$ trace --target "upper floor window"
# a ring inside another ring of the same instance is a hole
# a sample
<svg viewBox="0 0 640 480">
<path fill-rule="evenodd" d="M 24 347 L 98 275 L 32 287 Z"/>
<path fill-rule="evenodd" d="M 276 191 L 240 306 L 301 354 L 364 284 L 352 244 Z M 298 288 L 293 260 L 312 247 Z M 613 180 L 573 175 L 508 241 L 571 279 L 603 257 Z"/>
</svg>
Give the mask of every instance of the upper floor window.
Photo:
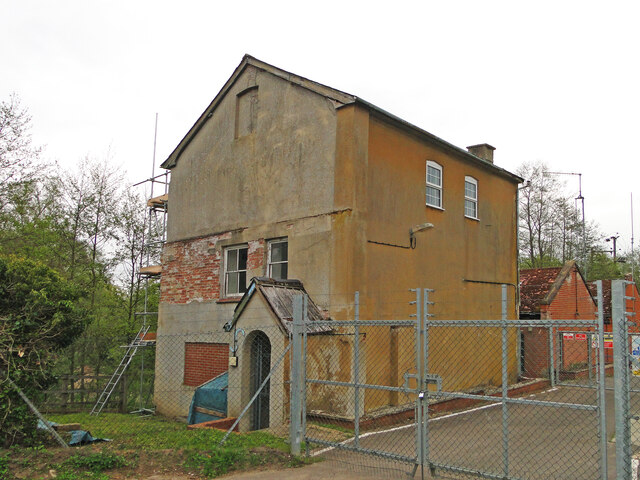
<svg viewBox="0 0 640 480">
<path fill-rule="evenodd" d="M 288 243 L 286 239 L 280 239 L 269 242 L 268 255 L 268 269 L 267 273 L 270 278 L 281 280 L 288 279 Z"/>
<path fill-rule="evenodd" d="M 469 176 L 465 176 L 465 207 L 464 205 L 465 216 L 475 219 L 479 218 L 478 217 L 478 183 L 476 179 Z"/>
<path fill-rule="evenodd" d="M 225 249 L 224 279 L 225 285 L 225 296 L 235 296 L 245 294 L 247 286 L 247 270 L 248 246 L 235 246 Z"/>
<path fill-rule="evenodd" d="M 442 167 L 434 161 L 426 161 L 426 205 L 435 207 L 442 208 L 442 181 L 443 177 L 442 172 Z"/>
</svg>

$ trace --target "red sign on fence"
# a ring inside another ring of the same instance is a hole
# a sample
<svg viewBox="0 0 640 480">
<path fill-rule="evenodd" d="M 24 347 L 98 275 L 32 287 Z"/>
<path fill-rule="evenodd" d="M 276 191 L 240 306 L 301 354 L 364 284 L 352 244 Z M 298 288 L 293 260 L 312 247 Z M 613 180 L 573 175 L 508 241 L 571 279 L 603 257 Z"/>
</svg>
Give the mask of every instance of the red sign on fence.
<svg viewBox="0 0 640 480">
<path fill-rule="evenodd" d="M 586 340 L 587 338 L 587 334 L 583 333 L 577 333 L 575 336 L 576 340 Z"/>
<path fill-rule="evenodd" d="M 605 334 L 604 337 L 604 348 L 607 349 L 612 349 L 613 347 L 613 335 L 611 334 Z"/>
</svg>

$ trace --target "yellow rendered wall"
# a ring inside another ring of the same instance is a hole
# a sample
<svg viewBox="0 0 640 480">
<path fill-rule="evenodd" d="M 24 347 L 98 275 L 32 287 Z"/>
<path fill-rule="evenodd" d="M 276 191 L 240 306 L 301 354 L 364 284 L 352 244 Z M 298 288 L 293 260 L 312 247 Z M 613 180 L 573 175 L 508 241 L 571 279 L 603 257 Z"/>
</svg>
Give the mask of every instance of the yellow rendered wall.
<svg viewBox="0 0 640 480">
<path fill-rule="evenodd" d="M 361 319 L 407 319 L 416 309 L 408 304 L 414 297 L 409 288 L 424 287 L 434 289 L 432 293 L 434 320 L 465 319 L 500 319 L 501 313 L 501 283 L 508 283 L 508 317 L 514 320 L 517 274 L 516 251 L 516 181 L 498 172 L 492 165 L 470 159 L 462 153 L 455 153 L 387 122 L 359 106 L 349 106 L 338 110 L 335 205 L 352 207 L 351 214 L 334 224 L 333 235 L 332 266 L 333 316 L 351 318 L 354 311 L 339 306 L 353 302 L 353 291 L 360 291 Z M 429 358 L 430 372 L 442 374 L 445 389 L 470 389 L 500 384 L 501 376 L 501 338 L 495 329 L 442 329 L 433 330 Z M 403 372 L 412 371 L 414 359 L 406 350 L 415 348 L 412 340 L 395 340 L 391 330 L 387 336 L 379 335 L 372 336 L 366 361 L 368 382 L 388 385 L 401 384 Z M 426 160 L 435 161 L 443 167 L 443 210 L 425 206 Z M 474 176 L 478 183 L 478 221 L 464 217 L 464 175 Z M 509 334 L 509 381 L 515 381 L 517 376 L 516 335 Z M 370 392 L 366 398 L 368 409 L 396 402 L 391 393 L 385 401 L 376 393 Z M 433 228 L 416 234 L 416 249 L 409 248 L 409 228 L 427 222 L 433 223 Z"/>
</svg>

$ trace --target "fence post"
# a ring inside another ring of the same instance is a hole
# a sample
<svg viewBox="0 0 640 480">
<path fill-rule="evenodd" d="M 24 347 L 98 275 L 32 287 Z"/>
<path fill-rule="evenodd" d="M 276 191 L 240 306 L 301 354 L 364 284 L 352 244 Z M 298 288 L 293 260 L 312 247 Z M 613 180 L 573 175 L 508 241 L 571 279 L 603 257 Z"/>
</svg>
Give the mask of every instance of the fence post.
<svg viewBox="0 0 640 480">
<path fill-rule="evenodd" d="M 354 366 L 354 392 L 355 396 L 354 401 L 354 443 L 355 447 L 359 447 L 360 409 L 359 367 L 360 357 L 360 331 L 358 322 L 359 320 L 359 291 L 356 291 L 354 300 L 355 302 L 355 309 L 354 344 L 353 358 Z"/>
<path fill-rule="evenodd" d="M 423 288 L 423 319 L 422 323 L 423 347 L 422 359 L 423 371 L 423 377 L 425 396 L 422 409 L 423 413 L 422 420 L 423 430 L 422 434 L 423 442 L 423 448 L 422 457 L 425 464 L 431 465 L 430 458 L 430 449 L 428 424 L 429 418 L 429 398 L 428 394 L 429 384 L 424 380 L 429 373 L 428 367 L 429 367 L 428 357 L 429 351 L 429 318 L 433 316 L 429 311 L 429 306 L 434 304 L 429 299 L 429 293 L 434 292 L 433 289 Z"/>
<path fill-rule="evenodd" d="M 508 371 L 507 318 L 508 303 L 507 302 L 507 285 L 503 284 L 501 289 L 502 293 L 501 309 L 502 311 L 502 421 L 503 465 L 503 472 L 504 478 L 509 478 L 509 444 L 508 421 L 508 410 L 507 406 L 508 388 Z"/>
<path fill-rule="evenodd" d="M 127 407 L 128 387 L 128 383 L 127 376 L 126 374 L 122 376 L 121 382 L 119 413 L 127 413 Z"/>
<path fill-rule="evenodd" d="M 597 371 L 600 420 L 600 430 L 601 468 L 601 475 L 603 479 L 607 478 L 608 467 L 607 462 L 607 438 L 605 402 L 606 383 L 605 382 L 606 373 L 605 366 L 604 339 L 604 310 L 603 297 L 602 280 L 596 281 L 597 291 L 598 317 L 598 332 L 597 336 L 598 342 L 597 350 L 598 354 L 598 373 Z"/>
<path fill-rule="evenodd" d="M 299 439 L 302 440 L 306 434 L 306 419 L 307 415 L 306 411 L 307 399 L 306 390 L 307 368 L 307 347 L 308 315 L 308 305 L 309 297 L 305 294 L 303 297 L 302 332 L 302 358 L 303 356 L 302 368 L 300 374 L 300 382 L 299 389 L 300 395 L 301 425 Z M 306 455 L 309 456 L 309 445 L 306 441 L 305 446 Z"/>
<path fill-rule="evenodd" d="M 629 392 L 628 387 L 629 377 L 627 320 L 625 315 L 624 302 L 625 285 L 623 280 L 612 280 L 612 323 L 614 362 L 614 378 L 615 412 L 616 427 L 615 431 L 616 445 L 616 470 L 618 479 L 631 479 L 631 463 L 629 409 Z"/>
<path fill-rule="evenodd" d="M 553 326 L 550 326 L 548 331 L 549 341 L 549 367 L 550 383 L 552 387 L 556 387 L 555 370 L 555 354 L 554 343 L 555 343 Z"/>
<path fill-rule="evenodd" d="M 298 456 L 300 453 L 301 441 L 301 424 L 302 400 L 300 395 L 302 378 L 301 374 L 302 358 L 302 334 L 304 330 L 303 309 L 303 295 L 297 295 L 293 301 L 293 318 L 291 342 L 292 342 L 291 376 L 290 391 L 291 404 L 290 411 L 290 438 L 291 454 Z"/>
</svg>

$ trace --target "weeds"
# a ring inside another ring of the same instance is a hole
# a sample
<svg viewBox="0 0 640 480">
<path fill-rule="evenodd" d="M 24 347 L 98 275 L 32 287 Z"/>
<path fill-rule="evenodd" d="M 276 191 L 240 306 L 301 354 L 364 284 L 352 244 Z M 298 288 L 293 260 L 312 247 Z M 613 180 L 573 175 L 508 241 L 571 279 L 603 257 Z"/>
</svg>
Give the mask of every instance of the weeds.
<svg viewBox="0 0 640 480">
<path fill-rule="evenodd" d="M 60 465 L 61 470 L 76 469 L 85 470 L 96 473 L 129 465 L 127 461 L 123 456 L 108 452 L 102 452 L 85 455 L 77 454 L 63 461 Z"/>
<path fill-rule="evenodd" d="M 7 480 L 10 478 L 9 469 L 9 462 L 7 457 L 1 456 L 0 457 L 0 480 Z"/>
<path fill-rule="evenodd" d="M 227 473 L 230 469 L 240 467 L 246 464 L 247 454 L 246 452 L 239 451 L 228 448 L 221 448 L 205 453 L 195 453 L 184 463 L 187 468 L 200 470 L 202 474 L 208 477 L 215 477 Z"/>
</svg>

